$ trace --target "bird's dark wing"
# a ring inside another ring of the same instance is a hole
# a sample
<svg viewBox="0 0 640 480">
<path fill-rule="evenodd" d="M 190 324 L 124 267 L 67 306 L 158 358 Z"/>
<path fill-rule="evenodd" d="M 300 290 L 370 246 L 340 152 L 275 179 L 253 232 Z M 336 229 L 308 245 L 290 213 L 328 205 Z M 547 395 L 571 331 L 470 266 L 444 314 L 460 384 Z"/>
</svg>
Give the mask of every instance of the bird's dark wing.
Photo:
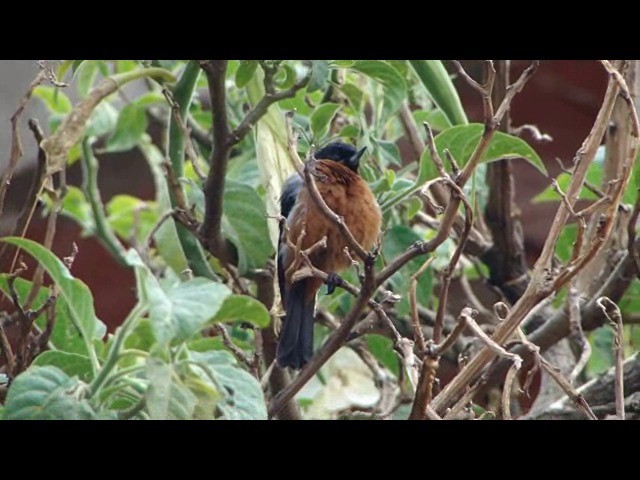
<svg viewBox="0 0 640 480">
<path fill-rule="evenodd" d="M 302 179 L 299 174 L 294 174 L 285 181 L 280 199 L 280 215 L 286 219 L 289 215 L 295 204 L 299 194 L 302 189 L 304 184 Z M 285 269 L 283 263 L 284 252 L 282 248 L 284 229 L 284 224 L 286 220 L 280 219 L 280 232 L 277 256 L 277 266 L 278 280 L 281 297 L 285 302 Z"/>
</svg>

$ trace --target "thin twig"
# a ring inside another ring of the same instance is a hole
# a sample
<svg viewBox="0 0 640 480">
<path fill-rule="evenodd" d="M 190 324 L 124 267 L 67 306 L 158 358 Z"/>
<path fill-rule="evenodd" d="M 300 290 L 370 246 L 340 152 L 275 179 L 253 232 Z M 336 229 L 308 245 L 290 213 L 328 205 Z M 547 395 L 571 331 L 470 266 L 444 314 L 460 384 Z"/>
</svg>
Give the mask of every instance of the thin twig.
<svg viewBox="0 0 640 480">
<path fill-rule="evenodd" d="M 280 100 L 293 97 L 300 89 L 305 87 L 311 77 L 311 68 L 304 77 L 287 90 L 276 91 L 274 77 L 277 71 L 277 67 L 271 68 L 263 61 L 265 94 L 252 110 L 247 113 L 236 129 L 231 131 L 228 121 L 225 80 L 228 61 L 224 60 L 202 60 L 198 63 L 207 76 L 211 100 L 213 125 L 213 147 L 210 160 L 210 168 L 205 184 L 205 215 L 201 230 L 202 237 L 208 250 L 220 259 L 228 261 L 230 257 L 226 243 L 222 235 L 221 226 L 223 207 L 223 196 L 226 171 L 231 147 L 240 142 L 257 122 L 264 116 L 271 105 Z"/>
<path fill-rule="evenodd" d="M 571 337 L 580 349 L 580 356 L 569 377 L 569 381 L 574 385 L 579 375 L 585 367 L 591 355 L 591 349 L 590 344 L 585 335 L 582 326 L 579 293 L 572 280 L 567 297 L 567 306 L 569 314 L 569 320 L 571 331 Z"/>
<path fill-rule="evenodd" d="M 435 257 L 431 257 L 425 261 L 421 267 L 411 276 L 410 282 L 409 297 L 411 309 L 411 315 L 414 332 L 414 340 L 419 353 L 422 354 L 426 351 L 426 344 L 419 319 L 417 299 L 417 287 L 419 278 L 435 259 Z"/>
<path fill-rule="evenodd" d="M 174 100 L 172 92 L 165 87 L 162 91 L 170 107 L 177 124 L 183 136 L 185 144 L 185 149 L 187 156 L 191 162 L 195 172 L 201 180 L 204 180 L 206 177 L 200 169 L 197 154 L 192 141 L 192 133 L 191 128 L 186 125 L 183 119 L 180 111 L 180 107 Z"/>
<path fill-rule="evenodd" d="M 247 354 L 234 344 L 229 334 L 224 325 L 218 323 L 213 325 L 213 330 L 221 336 L 224 346 L 227 347 L 238 361 L 246 366 L 252 371 L 254 365 L 252 361 Z"/>
<path fill-rule="evenodd" d="M 619 420 L 625 420 L 624 399 L 624 378 L 623 365 L 624 361 L 623 340 L 623 328 L 622 317 L 618 306 L 606 296 L 599 298 L 596 302 L 609 322 L 614 331 L 614 344 L 615 368 L 615 395 L 616 414 Z"/>
<path fill-rule="evenodd" d="M 555 217 L 541 254 L 534 268 L 532 280 L 523 295 L 514 305 L 507 319 L 498 326 L 492 338 L 498 344 L 504 343 L 515 331 L 529 311 L 561 285 L 554 282 L 550 276 L 551 264 L 558 238 L 569 216 L 569 212 L 563 203 L 560 203 Z M 595 155 L 606 129 L 619 89 L 615 80 L 610 78 L 604 100 L 593 127 L 576 156 L 576 167 L 566 194 L 573 205 L 580 191 L 589 166 Z M 464 391 L 470 383 L 479 376 L 483 368 L 490 363 L 496 354 L 489 348 L 485 348 L 475 356 L 433 400 L 432 404 L 436 411 L 442 411 Z M 574 270 L 571 275 L 564 278 L 565 283 L 578 272 Z M 509 99 L 513 89 L 507 92 L 503 103 Z M 608 237 L 610 229 L 603 232 Z M 585 264 L 577 265 L 578 270 Z"/>
<path fill-rule="evenodd" d="M 534 355 L 541 366 L 561 388 L 565 393 L 576 405 L 579 410 L 590 420 L 597 420 L 597 418 L 584 398 L 560 372 L 560 370 L 549 363 L 540 353 L 540 348 L 536 345 L 530 342 L 519 326 L 516 331 L 521 341 Z"/>
<path fill-rule="evenodd" d="M 0 352 L 2 355 L 0 358 L 4 358 L 7 371 L 10 376 L 14 372 L 15 364 L 15 359 L 11 345 L 6 335 L 4 328 L 2 324 L 2 320 L 0 320 Z"/>
<path fill-rule="evenodd" d="M 442 330 L 444 323 L 445 310 L 448 302 L 448 293 L 452 277 L 458 262 L 463 251 L 473 223 L 473 210 L 466 197 L 459 186 L 448 178 L 446 182 L 452 191 L 452 197 L 462 202 L 465 208 L 465 226 L 461 237 L 448 265 L 444 270 L 440 290 L 438 309 L 434 326 L 433 339 L 434 343 L 440 343 L 442 334 Z"/>
<path fill-rule="evenodd" d="M 19 130 L 19 121 L 24 109 L 32 94 L 34 89 L 45 79 L 46 71 L 41 69 L 29 86 L 25 94 L 21 99 L 16 110 L 11 117 L 11 152 L 9 162 L 0 184 L 0 217 L 3 211 L 6 192 L 11 182 L 12 177 L 19 161 L 23 154 L 22 145 Z"/>
</svg>

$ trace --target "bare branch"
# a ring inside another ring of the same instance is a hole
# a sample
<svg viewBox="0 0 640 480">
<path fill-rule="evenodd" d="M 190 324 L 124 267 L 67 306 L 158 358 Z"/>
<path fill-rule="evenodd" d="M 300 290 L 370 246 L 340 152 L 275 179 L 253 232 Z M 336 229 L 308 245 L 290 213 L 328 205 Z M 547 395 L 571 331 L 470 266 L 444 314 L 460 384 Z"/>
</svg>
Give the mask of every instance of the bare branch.
<svg viewBox="0 0 640 480">
<path fill-rule="evenodd" d="M 241 141 L 250 130 L 267 111 L 270 106 L 274 103 L 281 100 L 294 97 L 296 93 L 307 85 L 311 77 L 312 71 L 310 67 L 304 76 L 299 80 L 295 82 L 293 86 L 286 90 L 275 92 L 273 88 L 273 77 L 277 70 L 264 69 L 265 76 L 264 81 L 266 94 L 263 97 L 252 110 L 248 112 L 236 129 L 230 134 L 230 147 Z"/>
<path fill-rule="evenodd" d="M 523 295 L 512 308 L 508 317 L 497 328 L 492 338 L 499 345 L 504 343 L 513 333 L 531 309 L 561 285 L 550 276 L 550 267 L 558 237 L 569 216 L 569 212 L 565 205 L 561 203 L 540 256 L 534 268 L 533 278 Z M 610 78 L 606 94 L 593 127 L 576 156 L 576 168 L 568 189 L 567 195 L 573 205 L 580 191 L 590 163 L 593 159 L 602 139 L 619 90 L 618 85 L 614 79 Z M 481 371 L 495 357 L 495 352 L 488 348 L 483 348 L 433 400 L 432 405 L 436 411 L 442 411 L 463 392 L 472 381 L 477 378 Z M 503 104 L 509 100 L 517 89 L 512 87 L 507 93 Z M 561 279 L 566 283 L 577 270 Z M 526 71 L 520 79 L 526 79 L 531 74 Z M 609 235 L 610 229 L 603 232 L 605 237 Z M 515 83 L 521 86 L 523 82 L 519 80 Z M 498 112 L 505 112 L 501 105 Z M 581 268 L 583 264 L 575 266 Z"/>
<path fill-rule="evenodd" d="M 596 420 L 597 418 L 582 395 L 574 389 L 570 382 L 563 377 L 559 370 L 548 362 L 540 353 L 539 347 L 528 340 L 520 328 L 516 330 L 524 346 L 532 352 L 536 358 L 536 360 L 542 367 L 556 382 L 566 394 L 576 405 L 579 410 L 583 412 L 586 417 L 591 420 Z"/>
<path fill-rule="evenodd" d="M 0 217 L 3 212 L 5 195 L 12 178 L 15 169 L 19 161 L 23 154 L 22 145 L 19 130 L 19 121 L 24 109 L 34 90 L 45 78 L 46 74 L 45 69 L 41 69 L 29 86 L 25 94 L 21 99 L 16 110 L 11 117 L 11 123 L 12 127 L 11 132 L 12 137 L 11 152 L 9 163 L 4 173 L 0 187 Z"/>
<path fill-rule="evenodd" d="M 614 331 L 614 345 L 615 367 L 615 395 L 616 414 L 619 420 L 625 420 L 624 399 L 624 389 L 623 366 L 624 361 L 623 342 L 623 328 L 622 317 L 618 306 L 607 297 L 604 296 L 599 298 L 596 302 L 609 322 Z"/>
<path fill-rule="evenodd" d="M 422 355 L 426 350 L 426 344 L 420 323 L 418 312 L 417 295 L 417 290 L 418 280 L 424 271 L 428 268 L 435 258 L 433 257 L 426 260 L 420 268 L 411 276 L 410 285 L 409 296 L 411 311 L 412 322 L 414 331 L 414 340 L 418 350 Z"/>
<path fill-rule="evenodd" d="M 213 126 L 213 139 L 214 147 L 211 152 L 209 172 L 205 184 L 204 192 L 205 196 L 205 215 L 201 230 L 202 236 L 206 243 L 208 249 L 218 258 L 227 260 L 229 256 L 226 243 L 222 235 L 221 225 L 223 210 L 223 196 L 228 158 L 230 149 L 229 142 L 230 132 L 227 115 L 225 78 L 227 67 L 227 60 L 209 60 L 198 62 L 207 75 L 210 96 Z"/>
</svg>

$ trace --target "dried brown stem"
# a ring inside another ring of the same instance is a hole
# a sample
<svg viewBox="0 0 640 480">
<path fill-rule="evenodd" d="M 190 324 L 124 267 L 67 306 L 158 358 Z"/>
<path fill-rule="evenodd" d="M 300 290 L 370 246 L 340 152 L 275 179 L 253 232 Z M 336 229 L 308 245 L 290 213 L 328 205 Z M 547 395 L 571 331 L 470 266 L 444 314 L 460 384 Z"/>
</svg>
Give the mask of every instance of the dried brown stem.
<svg viewBox="0 0 640 480">
<path fill-rule="evenodd" d="M 4 328 L 2 324 L 2 320 L 0 320 L 0 350 L 1 356 L 4 360 L 4 364 L 6 365 L 6 371 L 10 376 L 14 372 L 15 364 L 15 357 L 9 341 L 5 332 Z"/>
<path fill-rule="evenodd" d="M 597 418 L 582 395 L 577 391 L 574 388 L 568 380 L 564 378 L 564 377 L 557 368 L 550 364 L 540 353 L 539 347 L 528 340 L 520 328 L 516 330 L 524 346 L 532 352 L 543 369 L 552 377 L 565 393 L 576 405 L 579 410 L 590 420 L 596 420 Z"/>
<path fill-rule="evenodd" d="M 417 299 L 417 287 L 419 278 L 430 265 L 435 258 L 433 257 L 426 260 L 420 268 L 411 276 L 409 296 L 411 311 L 412 323 L 414 331 L 414 340 L 418 350 L 418 352 L 422 354 L 426 349 L 426 344 L 419 319 Z"/>
<path fill-rule="evenodd" d="M 41 69 L 29 86 L 25 94 L 21 99 L 16 110 L 11 117 L 11 150 L 9 163 L 4 173 L 0 187 L 0 218 L 3 212 L 5 196 L 12 179 L 13 174 L 18 163 L 23 154 L 22 145 L 19 130 L 19 121 L 24 109 L 34 90 L 46 77 L 46 71 Z"/>
<path fill-rule="evenodd" d="M 216 257 L 225 259 L 229 257 L 226 244 L 222 235 L 221 225 L 223 210 L 223 196 L 228 158 L 230 149 L 229 141 L 230 135 L 227 113 L 225 79 L 228 61 L 224 60 L 208 60 L 200 62 L 200 67 L 204 70 L 207 77 L 211 104 L 211 109 L 213 124 L 213 139 L 214 147 L 211 152 L 209 172 L 205 184 L 205 217 L 201 229 L 201 233 L 207 247 Z"/>
<path fill-rule="evenodd" d="M 599 298 L 596 302 L 609 322 L 614 331 L 614 345 L 615 367 L 615 395 L 616 414 L 619 420 L 625 420 L 624 399 L 624 389 L 623 366 L 624 361 L 623 342 L 623 326 L 621 313 L 617 305 L 607 297 L 604 296 Z"/>
<path fill-rule="evenodd" d="M 463 250 L 473 223 L 473 210 L 466 197 L 458 185 L 452 181 L 447 177 L 448 181 L 446 182 L 452 191 L 452 199 L 456 199 L 464 204 L 465 210 L 465 226 L 461 237 L 449 263 L 444 271 L 440 289 L 439 302 L 434 326 L 433 339 L 434 343 L 440 343 L 443 329 L 445 312 L 448 301 L 448 293 L 452 277 Z"/>
<path fill-rule="evenodd" d="M 229 261 L 230 255 L 227 244 L 222 235 L 221 226 L 223 207 L 223 198 L 226 170 L 231 148 L 242 140 L 251 129 L 266 113 L 271 105 L 277 101 L 295 96 L 296 92 L 307 85 L 311 75 L 311 69 L 289 89 L 280 91 L 275 90 L 274 77 L 277 71 L 277 66 L 272 66 L 265 62 L 260 62 L 264 72 L 264 80 L 265 94 L 252 110 L 247 113 L 236 129 L 232 131 L 229 127 L 226 104 L 226 94 L 225 79 L 227 67 L 227 60 L 200 60 L 199 64 L 207 76 L 212 107 L 213 129 L 213 146 L 210 162 L 210 169 L 205 184 L 205 216 L 201 229 L 201 235 L 208 250 L 221 259 Z"/>
<path fill-rule="evenodd" d="M 254 370 L 254 363 L 246 353 L 236 345 L 234 343 L 224 325 L 216 324 L 212 327 L 214 331 L 219 334 L 222 339 L 223 345 L 229 349 L 234 356 L 238 361 L 246 366 L 252 371 Z"/>
<path fill-rule="evenodd" d="M 508 317 L 497 328 L 492 338 L 499 345 L 504 343 L 514 332 L 531 309 L 561 285 L 548 276 L 557 240 L 569 216 L 569 212 L 565 205 L 560 204 L 541 254 L 534 268 L 532 280 L 523 295 L 512 308 Z M 567 196 L 573 205 L 581 189 L 589 166 L 601 142 L 619 90 L 618 85 L 614 79 L 610 78 L 604 100 L 593 127 L 576 156 L 576 167 L 567 192 Z M 482 370 L 496 355 L 490 348 L 483 348 L 434 399 L 432 403 L 436 411 L 441 411 L 462 394 L 468 385 L 476 379 Z M 585 264 L 577 265 L 577 269 L 563 279 L 566 283 Z M 512 88 L 506 94 L 503 104 L 511 98 L 516 88 Z M 526 70 L 521 79 L 529 77 Z M 605 236 L 611 232 L 605 230 Z M 501 105 L 499 112 L 504 110 Z"/>
</svg>

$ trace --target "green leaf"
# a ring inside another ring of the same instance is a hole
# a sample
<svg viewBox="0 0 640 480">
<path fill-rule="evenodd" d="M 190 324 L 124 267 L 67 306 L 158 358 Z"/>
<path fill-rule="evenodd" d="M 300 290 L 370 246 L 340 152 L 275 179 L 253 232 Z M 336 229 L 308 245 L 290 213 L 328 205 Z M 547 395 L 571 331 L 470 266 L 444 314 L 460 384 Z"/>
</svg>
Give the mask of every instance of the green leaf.
<svg viewBox="0 0 640 480">
<path fill-rule="evenodd" d="M 45 351 L 36 357 L 32 364 L 35 366 L 43 366 L 50 365 L 58 368 L 70 377 L 76 376 L 85 382 L 89 382 L 92 377 L 91 361 L 88 356 L 62 351 Z"/>
<path fill-rule="evenodd" d="M 392 261 L 396 257 L 405 251 L 409 246 L 422 239 L 417 233 L 407 226 L 399 225 L 391 228 L 386 234 L 384 238 L 382 252 L 387 263 Z M 399 271 L 394 274 L 390 280 L 392 286 L 391 290 L 402 295 L 402 299 L 396 306 L 397 310 L 400 315 L 408 315 L 410 311 L 409 298 L 410 278 L 421 266 L 428 257 L 426 256 L 420 256 L 410 261 Z M 432 273 L 431 269 L 427 269 L 420 277 L 418 281 L 417 294 L 417 299 L 418 303 L 424 306 L 428 306 L 433 296 Z"/>
<path fill-rule="evenodd" d="M 124 342 L 125 349 L 136 349 L 146 351 L 150 351 L 155 343 L 155 339 L 150 320 L 146 318 L 144 318 L 137 322 L 134 328 L 127 336 Z"/>
<path fill-rule="evenodd" d="M 312 70 L 311 77 L 308 84 L 306 89 L 308 93 L 323 89 L 326 86 L 329 75 L 329 66 L 328 61 L 324 60 L 312 60 Z"/>
<path fill-rule="evenodd" d="M 573 245 L 576 239 L 577 233 L 577 226 L 574 222 L 573 224 L 565 225 L 561 232 L 555 247 L 555 254 L 559 257 L 561 261 L 566 262 L 570 260 L 571 254 L 573 250 Z"/>
<path fill-rule="evenodd" d="M 106 144 L 105 151 L 112 152 L 128 151 L 137 145 L 140 141 L 147 129 L 148 123 L 145 109 L 135 104 L 129 104 L 121 110 L 113 135 L 107 140 Z"/>
<path fill-rule="evenodd" d="M 586 369 L 590 377 L 592 377 L 602 373 L 611 367 L 614 363 L 613 347 L 614 341 L 614 335 L 610 327 L 607 325 L 597 329 L 589 334 L 589 338 L 592 348 L 592 353 L 588 360 Z"/>
<path fill-rule="evenodd" d="M 3 237 L 0 241 L 18 246 L 39 262 L 58 287 L 62 297 L 66 300 L 70 317 L 76 327 L 80 332 L 93 365 L 97 368 L 97 361 L 92 339 L 101 339 L 106 331 L 106 327 L 96 316 L 94 308 L 92 295 L 88 287 L 80 280 L 73 278 L 67 267 L 51 252 L 39 244 L 31 240 L 15 237 Z"/>
<path fill-rule="evenodd" d="M 468 121 L 457 92 L 449 75 L 440 60 L 409 60 L 411 65 L 434 102 L 445 115 L 452 125 L 466 125 Z"/>
<path fill-rule="evenodd" d="M 146 370 L 146 374 L 149 381 L 149 385 L 145 394 L 146 405 L 151 420 L 186 420 L 191 418 L 194 412 L 196 404 L 196 398 L 194 394 L 182 384 L 175 373 L 172 365 L 164 362 L 160 359 L 156 357 L 149 357 L 147 361 Z"/>
<path fill-rule="evenodd" d="M 153 228 L 158 219 L 157 206 L 154 202 L 144 201 L 138 198 L 128 195 L 115 195 L 106 206 L 107 220 L 114 232 L 124 240 L 130 240 L 137 233 L 137 241 L 144 241 Z"/>
<path fill-rule="evenodd" d="M 78 93 L 81 98 L 85 98 L 91 89 L 98 72 L 98 62 L 94 60 L 88 60 L 90 61 L 85 61 L 74 71 L 74 75 L 76 78 L 76 86 Z"/>
<path fill-rule="evenodd" d="M 423 206 L 422 200 L 414 196 L 409 198 L 406 203 L 407 205 L 407 219 L 409 220 L 413 219 L 418 212 L 422 210 Z"/>
<path fill-rule="evenodd" d="M 74 62 L 73 60 L 64 60 L 58 67 L 56 74 L 56 76 L 59 81 L 63 80 L 65 75 L 67 72 L 72 66 Z"/>
<path fill-rule="evenodd" d="M 315 140 L 319 140 L 325 137 L 329 129 L 330 123 L 340 107 L 340 105 L 335 103 L 324 103 L 317 107 L 311 115 L 310 120 L 312 133 Z"/>
<path fill-rule="evenodd" d="M 382 158 L 387 165 L 394 165 L 401 166 L 401 159 L 400 152 L 398 148 L 395 143 L 391 141 L 381 140 L 372 138 L 375 148 L 375 154 Z"/>
<path fill-rule="evenodd" d="M 33 90 L 33 96 L 42 100 L 49 110 L 51 112 L 59 114 L 68 114 L 72 109 L 72 104 L 68 97 L 57 87 L 44 86 L 40 85 Z"/>
<path fill-rule="evenodd" d="M 250 80 L 254 74 L 258 66 L 258 62 L 255 60 L 242 60 L 239 65 L 237 71 L 236 70 L 235 82 L 237 88 L 241 88 L 245 87 Z"/>
<path fill-rule="evenodd" d="M 462 169 L 466 165 L 479 142 L 484 130 L 484 124 L 469 124 L 452 127 L 442 132 L 435 137 L 436 148 L 441 158 L 445 159 L 444 150 L 448 149 Z M 523 139 L 501 132 L 495 132 L 480 163 L 487 163 L 502 159 L 512 159 L 523 158 L 539 170 L 542 174 L 547 175 L 543 162 L 534 150 Z M 417 184 L 421 184 L 430 179 L 437 177 L 437 172 L 427 148 L 420 159 L 420 167 Z"/>
<path fill-rule="evenodd" d="M 172 221 L 165 221 L 158 229 L 154 237 L 154 241 L 159 254 L 162 258 L 171 268 L 174 272 L 179 273 L 189 266 L 178 236 L 176 223 Z M 156 201 L 159 212 L 165 212 L 171 209 L 169 194 L 169 189 L 165 175 L 162 168 L 162 164 L 165 160 L 163 155 L 155 145 L 151 143 L 150 138 L 146 137 L 140 145 L 140 149 L 148 162 L 149 168 L 153 177 L 156 194 Z"/>
<path fill-rule="evenodd" d="M 98 138 L 103 136 L 112 132 L 117 123 L 118 117 L 118 112 L 109 102 L 103 101 L 95 108 L 88 122 L 85 135 L 88 137 L 92 136 Z"/>
<path fill-rule="evenodd" d="M 409 68 L 407 61 L 408 60 L 386 60 L 386 62 L 392 66 L 404 77 L 407 75 Z"/>
<path fill-rule="evenodd" d="M 93 234 L 95 230 L 95 224 L 89 203 L 88 203 L 82 190 L 74 186 L 68 186 L 66 195 L 63 200 L 61 214 L 72 219 L 82 227 L 82 232 L 83 236 L 88 236 Z M 52 207 L 52 201 L 45 195 L 45 201 L 50 209 Z"/>
<path fill-rule="evenodd" d="M 95 417 L 95 412 L 87 401 L 82 399 L 81 391 L 88 386 L 76 378 L 72 378 L 59 369 L 53 366 L 36 366 L 19 375 L 12 384 L 7 396 L 5 418 L 11 420 L 88 420 Z"/>
<path fill-rule="evenodd" d="M 384 336 L 376 334 L 368 334 L 364 337 L 370 352 L 388 369 L 395 375 L 399 376 L 399 368 L 398 357 L 394 350 L 392 340 Z"/>
<path fill-rule="evenodd" d="M 116 73 L 123 73 L 131 71 L 137 68 L 139 64 L 139 61 L 131 60 L 116 60 L 115 63 L 115 69 Z"/>
<path fill-rule="evenodd" d="M 381 118 L 385 121 L 399 108 L 407 93 L 407 87 L 404 79 L 396 69 L 384 61 L 372 60 L 357 61 L 352 65 L 349 68 L 368 76 L 383 86 L 383 106 Z"/>
<path fill-rule="evenodd" d="M 417 125 L 422 125 L 426 122 L 430 124 L 431 129 L 435 132 L 443 131 L 453 126 L 445 115 L 440 109 L 433 110 L 416 110 L 411 113 Z"/>
<path fill-rule="evenodd" d="M 227 297 L 214 318 L 214 322 L 231 322 L 240 321 L 249 322 L 261 328 L 265 328 L 269 325 L 270 319 L 269 313 L 262 303 L 252 297 L 245 295 L 238 295 L 234 294 Z"/>
<path fill-rule="evenodd" d="M 535 196 L 531 201 L 533 203 L 537 203 L 551 201 L 560 201 L 561 199 L 560 195 L 555 190 L 551 184 L 547 188 Z M 603 169 L 602 165 L 594 162 L 590 166 L 587 172 L 586 180 L 590 182 L 593 185 L 600 186 L 603 173 Z M 567 192 L 572 176 L 565 172 L 559 174 L 556 180 L 560 188 L 563 192 Z M 585 200 L 596 200 L 599 198 L 590 190 L 583 186 L 578 198 Z"/>
<path fill-rule="evenodd" d="M 71 353 L 86 354 L 86 347 L 81 337 L 69 317 L 69 310 L 65 298 L 58 298 L 55 304 L 55 317 L 56 321 L 53 330 L 50 341 L 56 349 Z M 21 302 L 24 303 L 31 290 L 33 283 L 18 276 L 14 283 L 14 287 Z M 32 305 L 32 309 L 36 310 L 41 307 L 49 296 L 49 289 L 41 286 Z M 9 274 L 0 274 L 0 290 L 9 296 L 8 280 Z M 41 328 L 45 328 L 46 320 L 45 315 L 41 315 L 36 324 Z"/>
<path fill-rule="evenodd" d="M 266 419 L 267 415 L 266 406 L 263 393 L 259 383 L 252 375 L 238 367 L 236 360 L 232 355 L 225 351 L 191 352 L 188 356 L 195 362 L 205 367 L 223 388 L 221 392 L 222 398 L 218 405 L 225 419 L 234 420 L 243 420 Z"/>
<path fill-rule="evenodd" d="M 351 139 L 353 144 L 360 138 L 360 129 L 355 125 L 346 125 L 340 130 L 339 135 L 340 137 L 350 139 Z"/>
<path fill-rule="evenodd" d="M 16 277 L 14 283 L 14 288 L 20 302 L 24 303 L 31 290 L 33 283 L 30 281 L 20 277 Z M 36 310 L 42 305 L 48 296 L 48 289 L 41 286 L 32 305 L 32 309 Z M 11 293 L 8 285 L 9 273 L 2 273 L 0 276 L 0 291 L 2 291 L 7 298 L 10 298 Z"/>
<path fill-rule="evenodd" d="M 224 211 L 223 220 L 223 232 L 235 245 L 238 249 L 239 257 L 239 267 L 241 272 L 245 272 L 250 269 L 264 266 L 275 250 L 270 240 L 267 224 L 267 213 L 263 202 L 256 190 L 249 185 L 234 181 L 227 180 L 223 198 Z"/>
<path fill-rule="evenodd" d="M 295 83 L 297 76 L 296 72 L 294 68 L 287 64 L 281 64 L 277 74 L 274 80 L 276 85 L 281 89 L 288 89 L 292 87 Z"/>
<path fill-rule="evenodd" d="M 354 84 L 349 82 L 347 82 L 340 87 L 341 90 L 356 113 L 358 113 L 361 111 L 364 94 L 360 88 Z"/>
<path fill-rule="evenodd" d="M 166 292 L 162 289 L 153 275 L 146 275 L 144 281 L 144 291 L 150 303 L 149 309 L 151 325 L 157 340 L 162 344 L 167 343 L 173 340 L 183 341 L 187 340 L 207 325 L 214 317 L 222 305 L 224 300 L 231 292 L 224 284 L 216 283 L 203 277 L 198 277 L 180 284 Z"/>
<path fill-rule="evenodd" d="M 134 102 L 138 107 L 145 108 L 150 105 L 156 104 L 158 103 L 162 104 L 166 104 L 166 99 L 162 93 L 158 91 L 150 91 L 136 98 Z"/>
</svg>

